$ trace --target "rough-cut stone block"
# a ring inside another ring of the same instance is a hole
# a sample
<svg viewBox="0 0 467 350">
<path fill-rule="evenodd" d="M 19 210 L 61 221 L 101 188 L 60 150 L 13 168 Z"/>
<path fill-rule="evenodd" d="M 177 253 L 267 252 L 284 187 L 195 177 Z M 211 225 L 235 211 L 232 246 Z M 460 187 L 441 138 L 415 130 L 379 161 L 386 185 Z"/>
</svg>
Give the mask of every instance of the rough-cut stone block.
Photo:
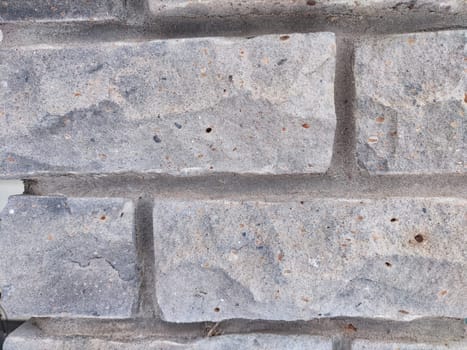
<svg viewBox="0 0 467 350">
<path fill-rule="evenodd" d="M 271 202 L 251 201 L 239 202 L 216 200 L 176 201 L 156 201 L 154 211 L 157 301 L 166 320 L 175 322 L 212 321 L 234 318 L 283 320 L 311 319 L 322 316 L 380 317 L 407 320 L 419 317 L 438 316 L 464 317 L 467 309 L 467 260 L 465 227 L 467 227 L 467 201 L 463 199 L 437 198 L 410 198 L 343 200 L 322 198 L 301 202 Z"/>
<path fill-rule="evenodd" d="M 266 0 L 147 0 L 151 13 L 158 17 L 190 17 L 213 16 L 243 16 L 280 15 L 296 13 L 305 14 L 350 15 L 365 15 L 376 16 L 391 13 L 397 14 L 418 13 L 465 13 L 467 6 L 464 0 L 425 0 L 421 1 L 407 0 L 361 0 L 357 1 L 351 0 L 304 0 L 300 1 L 282 0 L 271 1 Z"/>
<path fill-rule="evenodd" d="M 352 345 L 352 350 L 463 350 L 467 349 L 467 341 L 447 342 L 443 342 L 438 344 L 418 343 L 397 343 L 383 342 L 364 340 L 355 340 Z"/>
<path fill-rule="evenodd" d="M 356 97 L 355 114 L 357 126 L 357 151 L 359 164 L 373 174 L 422 173 L 466 173 L 467 150 L 465 143 L 467 139 L 466 91 L 467 86 L 465 56 L 466 31 L 449 31 L 444 32 L 397 35 L 365 40 L 356 47 L 355 69 Z"/>
<path fill-rule="evenodd" d="M 125 7 L 122 0 L 23 0 L 9 0 L 7 1 L 0 1 L 0 23 L 4 22 L 29 20 L 40 21 L 63 20 L 110 20 L 123 17 L 125 14 Z"/>
<path fill-rule="evenodd" d="M 118 318 L 131 316 L 137 297 L 138 272 L 136 266 L 136 251 L 134 241 L 134 210 L 132 202 L 121 199 L 73 198 L 55 197 L 15 196 L 10 198 L 6 207 L 0 215 L 0 238 L 2 246 L 2 253 L 0 257 L 0 278 L 1 304 L 11 319 L 24 319 L 33 316 L 97 316 Z"/>
<path fill-rule="evenodd" d="M 227 335 L 201 339 L 188 342 L 179 342 L 175 340 L 167 340 L 142 338 L 121 340 L 103 339 L 82 336 L 56 337 L 45 333 L 28 321 L 9 336 L 4 345 L 4 350 L 79 350 L 84 349 L 95 350 L 99 349 L 116 350 L 144 350 L 148 349 L 167 350 L 235 350 L 239 349 L 250 350 L 303 350 L 307 349 L 314 350 L 332 350 L 332 340 L 324 338 L 306 335 L 284 335 L 262 334 Z"/>
<path fill-rule="evenodd" d="M 177 175 L 202 174 L 216 172 L 276 174 L 325 172 L 330 164 L 335 127 L 334 96 L 335 37 L 331 33 L 258 36 L 254 38 L 205 38 L 155 41 L 144 43 L 117 43 L 86 47 L 50 48 L 28 48 L 0 51 L 0 98 L 3 106 L 0 110 L 0 176 L 15 177 L 46 173 L 100 173 L 129 172 L 162 173 Z"/>
</svg>

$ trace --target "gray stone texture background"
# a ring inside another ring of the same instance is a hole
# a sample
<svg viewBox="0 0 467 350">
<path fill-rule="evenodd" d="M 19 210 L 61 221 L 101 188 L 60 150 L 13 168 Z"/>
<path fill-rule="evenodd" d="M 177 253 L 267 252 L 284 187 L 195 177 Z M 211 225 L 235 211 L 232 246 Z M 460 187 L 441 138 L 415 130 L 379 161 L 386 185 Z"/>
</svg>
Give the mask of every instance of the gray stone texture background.
<svg viewBox="0 0 467 350">
<path fill-rule="evenodd" d="M 25 319 L 35 316 L 79 316 L 128 317 L 132 315 L 132 311 L 137 298 L 138 276 L 134 238 L 134 207 L 132 202 L 119 199 L 72 199 L 61 197 L 12 196 L 0 216 L 0 232 L 3 252 L 0 261 L 0 288 L 2 305 L 10 319 Z"/>
<path fill-rule="evenodd" d="M 357 151 L 359 164 L 373 174 L 392 173 L 454 173 L 467 171 L 466 159 L 467 121 L 465 94 L 467 86 L 467 76 L 465 60 L 466 31 L 448 31 L 433 33 L 420 33 L 392 36 L 365 41 L 357 46 L 355 56 L 356 109 L 355 114 L 357 126 Z"/>
<path fill-rule="evenodd" d="M 217 173 L 266 174 L 321 173 L 327 170 L 331 161 L 335 124 L 333 85 L 336 47 L 333 33 L 273 35 L 252 38 L 208 38 L 100 45 L 93 47 L 0 50 L 1 66 L 0 96 L 4 102 L 1 135 L 4 142 L 0 147 L 2 176 L 27 176 L 52 173 L 111 173 L 134 172 L 185 175 Z M 28 143 L 17 143 L 21 139 L 28 139 Z"/>
<path fill-rule="evenodd" d="M 155 254 L 157 258 L 156 277 L 157 300 L 166 320 L 176 322 L 214 321 L 235 318 L 286 320 L 310 319 L 323 316 L 387 317 L 393 319 L 408 319 L 438 316 L 463 317 L 467 304 L 464 292 L 467 288 L 467 242 L 465 232 L 467 201 L 454 199 L 415 199 L 397 198 L 382 200 L 357 200 L 314 199 L 309 201 L 268 203 L 263 202 L 195 201 L 157 201 L 154 207 Z"/>
<path fill-rule="evenodd" d="M 60 0 L 12 1 L 0 1 L 0 308 L 0 347 L 7 350 L 102 349 L 174 349 L 453 350 L 467 349 L 467 175 L 466 171 L 467 53 L 467 2 L 463 0 Z"/>
</svg>

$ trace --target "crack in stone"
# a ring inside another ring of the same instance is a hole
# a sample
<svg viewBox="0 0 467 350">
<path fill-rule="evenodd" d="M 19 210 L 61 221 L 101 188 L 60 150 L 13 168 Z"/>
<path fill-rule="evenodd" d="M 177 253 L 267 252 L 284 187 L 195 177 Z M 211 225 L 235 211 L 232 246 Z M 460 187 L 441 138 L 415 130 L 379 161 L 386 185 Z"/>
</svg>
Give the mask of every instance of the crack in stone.
<svg viewBox="0 0 467 350">
<path fill-rule="evenodd" d="M 127 282 L 132 280 L 135 278 L 123 278 L 119 270 L 108 258 L 100 256 L 96 256 L 91 258 L 84 264 L 82 262 L 75 260 L 69 260 L 71 263 L 79 265 L 80 268 L 86 268 L 90 266 L 92 260 L 103 260 L 115 271 L 116 271 L 120 279 Z"/>
</svg>

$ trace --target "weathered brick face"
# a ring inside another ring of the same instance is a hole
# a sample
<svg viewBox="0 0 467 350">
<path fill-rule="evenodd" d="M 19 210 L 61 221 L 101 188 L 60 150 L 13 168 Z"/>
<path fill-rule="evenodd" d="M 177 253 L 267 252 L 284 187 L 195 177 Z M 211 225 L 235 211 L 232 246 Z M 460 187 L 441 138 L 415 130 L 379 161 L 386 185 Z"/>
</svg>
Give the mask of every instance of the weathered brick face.
<svg viewBox="0 0 467 350">
<path fill-rule="evenodd" d="M 467 3 L 462 0 L 262 1 L 108 0 L 104 1 L 0 1 L 0 179 L 24 179 L 25 194 L 10 197 L 0 214 L 0 342 L 6 350 L 35 349 L 212 349 L 419 350 L 466 349 L 467 272 L 466 73 Z"/>
</svg>

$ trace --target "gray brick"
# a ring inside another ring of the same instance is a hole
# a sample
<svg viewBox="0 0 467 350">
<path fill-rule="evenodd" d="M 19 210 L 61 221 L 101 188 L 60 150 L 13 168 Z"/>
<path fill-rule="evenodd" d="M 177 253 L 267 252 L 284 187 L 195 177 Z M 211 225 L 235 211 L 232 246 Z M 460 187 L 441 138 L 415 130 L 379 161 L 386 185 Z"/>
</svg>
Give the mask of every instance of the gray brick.
<svg viewBox="0 0 467 350">
<path fill-rule="evenodd" d="M 220 173 L 269 174 L 325 172 L 330 164 L 335 127 L 334 94 L 335 39 L 332 33 L 261 36 L 249 39 L 237 38 L 209 38 L 156 41 L 141 43 L 112 43 L 83 47 L 33 47 L 0 50 L 0 97 L 3 102 L 0 121 L 0 176 L 9 177 L 30 176 L 47 173 L 118 173 L 127 172 L 160 173 L 178 175 Z"/>
<path fill-rule="evenodd" d="M 125 13 L 125 8 L 122 0 L 23 0 L 9 0 L 0 2 L 0 23 L 5 22 L 33 20 L 34 21 L 71 20 L 88 20 L 92 21 L 101 20 L 111 20 L 123 17 Z"/>
<path fill-rule="evenodd" d="M 467 304 L 464 292 L 467 288 L 467 237 L 465 233 L 467 214 L 467 201 L 463 199 L 435 198 L 347 199 L 323 199 L 300 202 L 279 202 L 207 200 L 185 201 L 156 201 L 154 211 L 157 300 L 165 320 L 177 322 L 212 321 L 235 318 L 281 320 L 292 320 L 339 316 L 378 317 L 406 320 L 429 316 L 464 317 Z"/>
<path fill-rule="evenodd" d="M 356 93 L 357 151 L 359 164 L 373 174 L 466 173 L 467 150 L 465 143 L 467 139 L 465 94 L 467 83 L 464 57 L 465 53 L 466 31 L 448 31 L 444 32 L 395 35 L 365 40 L 356 48 L 355 71 Z"/>
<path fill-rule="evenodd" d="M 148 0 L 149 9 L 153 15 L 163 17 L 171 16 L 178 17 L 221 16 L 245 16 L 297 14 L 310 14 L 315 15 L 319 13 L 334 15 L 363 15 L 378 16 L 382 14 L 395 13 L 399 14 L 424 12 L 429 13 L 465 13 L 467 9 L 466 1 L 460 0 L 448 0 L 440 2 L 439 0 L 425 0 L 421 1 L 405 0 L 331 0 L 301 1 L 279 0 L 273 2 L 266 0 L 203 0 L 199 1 L 185 0 Z"/>
<path fill-rule="evenodd" d="M 463 350 L 467 349 L 467 341 L 448 342 L 444 342 L 441 344 L 415 343 L 401 343 L 383 342 L 364 340 L 355 340 L 352 346 L 352 350 Z"/>
<path fill-rule="evenodd" d="M 66 337 L 56 337 L 44 333 L 32 324 L 28 322 L 20 327 L 8 337 L 4 346 L 4 350 L 75 350 L 87 349 L 91 350 L 98 349 L 118 350 L 122 349 L 129 350 L 157 349 L 162 350 L 232 350 L 243 349 L 268 350 L 272 349 L 281 350 L 332 350 L 332 340 L 324 338 L 306 335 L 283 335 L 261 334 L 227 335 L 201 339 L 188 342 L 169 340 L 144 338 L 120 340 L 102 339 L 82 336 Z"/>
<path fill-rule="evenodd" d="M 2 245 L 2 254 L 0 258 L 0 276 L 1 304 L 11 319 L 24 319 L 34 316 L 79 316 L 126 317 L 131 316 L 138 292 L 138 275 L 136 265 L 136 251 L 134 241 L 134 210 L 132 202 L 122 199 L 69 198 L 59 197 L 15 196 L 10 198 L 8 204 L 0 216 L 0 234 Z"/>
</svg>

